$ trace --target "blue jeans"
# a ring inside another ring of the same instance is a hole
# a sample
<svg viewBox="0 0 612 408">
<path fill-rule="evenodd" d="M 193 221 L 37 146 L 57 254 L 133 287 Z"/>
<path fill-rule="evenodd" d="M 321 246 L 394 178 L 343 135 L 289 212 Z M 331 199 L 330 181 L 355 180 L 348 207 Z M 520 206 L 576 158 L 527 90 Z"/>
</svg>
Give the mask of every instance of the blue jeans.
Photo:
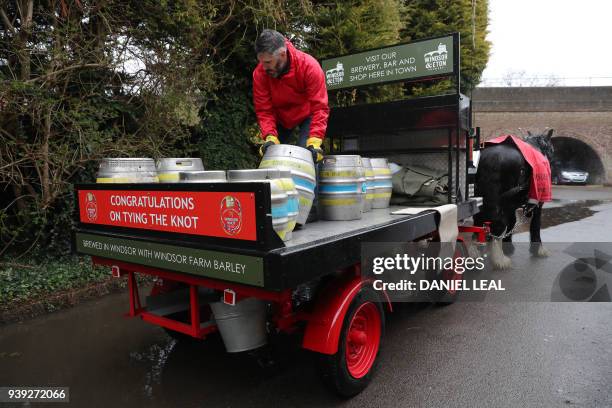
<svg viewBox="0 0 612 408">
<path fill-rule="evenodd" d="M 287 144 L 295 129 L 299 128 L 297 147 L 298 146 L 306 148 L 306 142 L 310 135 L 310 128 L 312 116 L 309 116 L 298 125 L 292 129 L 286 129 L 279 123 L 277 123 L 277 128 L 279 141 L 283 144 Z M 311 216 L 317 213 L 318 199 L 318 184 L 320 167 L 320 163 L 315 165 L 315 178 L 316 186 L 314 191 L 315 195 L 311 212 Z M 310 223 L 310 216 L 308 221 Z"/>
<path fill-rule="evenodd" d="M 311 115 L 305 119 L 299 124 L 295 127 L 291 129 L 287 129 L 283 127 L 280 123 L 277 123 L 277 129 L 279 141 L 283 144 L 287 144 L 293 133 L 299 127 L 298 139 L 298 143 L 295 145 L 302 147 L 306 147 L 306 143 L 310 133 L 310 128 L 312 117 Z"/>
</svg>

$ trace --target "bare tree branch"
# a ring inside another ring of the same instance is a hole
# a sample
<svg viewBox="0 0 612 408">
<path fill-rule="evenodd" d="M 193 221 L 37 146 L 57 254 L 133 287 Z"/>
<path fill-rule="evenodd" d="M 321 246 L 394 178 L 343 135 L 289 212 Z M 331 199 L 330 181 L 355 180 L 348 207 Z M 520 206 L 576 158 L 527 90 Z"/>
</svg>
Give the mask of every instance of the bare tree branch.
<svg viewBox="0 0 612 408">
<path fill-rule="evenodd" d="M 109 64 L 94 63 L 85 64 L 69 66 L 35 78 L 25 81 L 26 83 L 43 82 L 62 73 L 69 71 L 78 69 L 93 68 L 101 68 L 109 66 L 107 65 Z"/>
<path fill-rule="evenodd" d="M 28 31 L 29 31 L 33 18 L 33 9 L 34 1 L 32 0 L 28 0 L 27 5 L 27 13 L 25 19 L 26 27 Z"/>
<path fill-rule="evenodd" d="M 16 34 L 16 30 L 15 28 L 8 18 L 4 9 L 0 9 L 0 16 L 7 27 L 13 34 Z"/>
</svg>

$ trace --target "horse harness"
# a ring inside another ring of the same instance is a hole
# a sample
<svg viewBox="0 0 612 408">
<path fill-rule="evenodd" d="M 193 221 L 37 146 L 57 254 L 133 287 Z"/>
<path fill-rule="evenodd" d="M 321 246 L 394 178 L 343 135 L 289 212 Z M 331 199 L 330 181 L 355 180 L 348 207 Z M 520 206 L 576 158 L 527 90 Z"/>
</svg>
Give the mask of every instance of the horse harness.
<svg viewBox="0 0 612 408">
<path fill-rule="evenodd" d="M 533 211 L 539 204 L 527 203 L 519 207 L 522 210 L 517 218 L 513 227 L 510 231 L 507 231 L 507 225 L 503 232 L 499 236 L 489 233 L 490 236 L 497 239 L 502 240 L 516 232 L 521 225 L 525 224 L 530 220 L 533 215 Z"/>
</svg>

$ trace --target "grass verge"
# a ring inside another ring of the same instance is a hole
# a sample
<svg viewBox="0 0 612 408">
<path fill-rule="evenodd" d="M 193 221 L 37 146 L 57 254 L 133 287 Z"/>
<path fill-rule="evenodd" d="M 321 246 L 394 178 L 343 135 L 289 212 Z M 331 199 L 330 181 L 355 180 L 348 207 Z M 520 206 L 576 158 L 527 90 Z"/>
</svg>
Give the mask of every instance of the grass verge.
<svg viewBox="0 0 612 408">
<path fill-rule="evenodd" d="M 108 267 L 93 266 L 89 257 L 75 257 L 67 260 L 57 260 L 39 263 L 33 261 L 21 263 L 15 263 L 8 261 L 0 262 L 0 324 L 22 320 L 42 314 L 73 306 L 83 300 L 98 297 L 122 290 L 127 286 L 127 280 L 112 278 Z"/>
</svg>

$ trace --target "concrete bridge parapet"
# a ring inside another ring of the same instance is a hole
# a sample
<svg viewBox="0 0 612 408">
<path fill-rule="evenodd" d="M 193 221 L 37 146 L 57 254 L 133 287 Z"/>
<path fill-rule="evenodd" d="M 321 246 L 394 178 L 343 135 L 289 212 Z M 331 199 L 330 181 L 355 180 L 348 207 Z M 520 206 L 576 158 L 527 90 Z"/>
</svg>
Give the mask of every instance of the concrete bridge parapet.
<svg viewBox="0 0 612 408">
<path fill-rule="evenodd" d="M 474 115 L 474 126 L 480 126 L 484 140 L 506 133 L 521 135 L 528 131 L 539 132 L 548 127 L 555 129 L 553 140 L 559 152 L 559 159 L 568 165 L 588 167 L 587 171 L 594 173 L 588 182 L 612 184 L 612 86 L 610 87 L 517 87 L 476 88 L 472 96 Z"/>
</svg>

